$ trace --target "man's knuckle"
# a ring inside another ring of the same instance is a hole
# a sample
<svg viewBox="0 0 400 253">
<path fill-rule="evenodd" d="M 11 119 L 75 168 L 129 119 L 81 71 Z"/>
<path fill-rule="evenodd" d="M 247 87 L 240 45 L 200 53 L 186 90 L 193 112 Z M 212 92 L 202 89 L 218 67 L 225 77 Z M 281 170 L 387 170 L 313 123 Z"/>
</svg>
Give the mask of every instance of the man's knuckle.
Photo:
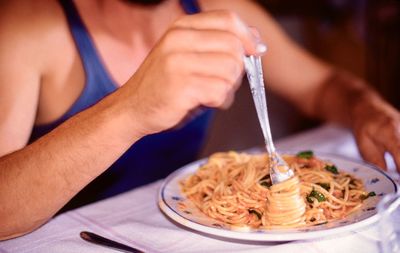
<svg viewBox="0 0 400 253">
<path fill-rule="evenodd" d="M 181 28 L 177 27 L 172 27 L 165 33 L 164 38 L 164 44 L 169 48 L 173 47 L 176 43 L 177 41 L 181 41 L 184 40 L 185 32 L 185 30 Z"/>
<path fill-rule="evenodd" d="M 399 120 L 395 118 L 390 118 L 389 122 L 388 123 L 391 128 L 396 132 L 399 132 L 400 130 L 400 120 Z"/>
<path fill-rule="evenodd" d="M 221 11 L 220 16 L 223 21 L 225 26 L 227 27 L 231 27 L 235 25 L 238 21 L 239 19 L 238 15 L 234 12 L 229 10 L 223 10 L 225 11 Z"/>
<path fill-rule="evenodd" d="M 182 55 L 180 53 L 172 52 L 168 52 L 164 57 L 164 68 L 167 73 L 175 73 L 177 69 L 178 66 L 177 66 L 181 59 L 182 59 Z"/>
<path fill-rule="evenodd" d="M 236 22 L 238 19 L 238 15 L 234 12 L 229 10 L 225 10 L 223 13 L 223 16 L 227 21 L 232 22 Z"/>
<path fill-rule="evenodd" d="M 215 82 L 215 87 L 214 91 L 210 93 L 210 101 L 213 106 L 217 107 L 221 107 L 224 103 L 226 99 L 227 95 L 227 81 L 223 80 L 219 80 Z"/>
<path fill-rule="evenodd" d="M 221 61 L 221 65 L 225 71 L 224 72 L 224 78 L 228 80 L 231 85 L 231 86 L 236 82 L 237 78 L 241 75 L 242 69 L 242 62 L 239 60 L 233 55 L 226 55 L 224 59 Z"/>
<path fill-rule="evenodd" d="M 173 22 L 171 26 L 171 28 L 178 28 L 183 26 L 186 21 L 187 17 L 185 16 L 181 16 L 183 17 L 180 17 Z"/>
<path fill-rule="evenodd" d="M 243 44 L 238 38 L 234 37 L 235 38 L 231 40 L 232 42 L 231 41 L 232 52 L 236 54 L 237 57 L 239 57 L 239 59 L 242 59 L 243 51 L 244 51 Z M 242 60 L 241 61 L 242 63 Z"/>
</svg>

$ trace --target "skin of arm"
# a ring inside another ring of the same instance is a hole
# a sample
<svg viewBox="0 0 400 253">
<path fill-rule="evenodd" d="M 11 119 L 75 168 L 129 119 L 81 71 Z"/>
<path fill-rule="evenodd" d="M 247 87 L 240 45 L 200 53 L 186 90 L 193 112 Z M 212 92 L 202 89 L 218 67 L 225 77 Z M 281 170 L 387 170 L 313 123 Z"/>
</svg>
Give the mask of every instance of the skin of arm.
<svg viewBox="0 0 400 253">
<path fill-rule="evenodd" d="M 122 103 L 112 103 L 116 96 L 110 96 L 95 106 L 75 116 L 59 127 L 34 143 L 0 158 L 0 200 L 1 204 L 0 209 L 0 238 L 5 239 L 15 237 L 33 230 L 45 222 L 52 216 L 82 188 L 100 174 L 109 166 L 134 142 L 140 137 L 135 130 L 136 123 L 131 118 L 130 111 L 120 107 Z M 128 126 L 132 129 L 127 131 Z"/>
<path fill-rule="evenodd" d="M 320 119 L 337 122 L 352 128 L 355 137 L 361 154 L 366 160 L 375 164 L 384 169 L 386 168 L 384 153 L 389 152 L 394 158 L 398 171 L 400 171 L 400 115 L 398 111 L 386 102 L 361 79 L 347 72 L 320 60 L 310 54 L 293 42 L 284 32 L 274 19 L 261 7 L 253 1 L 237 0 L 232 1 L 226 0 L 215 1 L 207 0 L 201 0 L 202 7 L 207 10 L 220 9 L 228 9 L 237 13 L 248 25 L 256 28 L 260 34 L 262 41 L 268 45 L 268 52 L 263 56 L 264 70 L 266 81 L 266 87 L 290 101 L 306 114 Z"/>
<path fill-rule="evenodd" d="M 0 79 L 0 108 L 3 113 L 0 119 L 0 210 L 0 241 L 28 233 L 45 223 L 66 203 L 86 185 L 110 166 L 123 152 L 144 135 L 158 132 L 175 126 L 192 110 L 199 106 L 224 107 L 231 100 L 243 70 L 242 56 L 246 54 L 256 54 L 257 40 L 237 15 L 226 11 L 217 11 L 179 18 L 162 37 L 136 72 L 123 86 L 93 106 L 72 117 L 54 130 L 31 144 L 26 146 L 35 116 L 43 70 L 42 57 L 32 57 L 32 52 L 41 52 L 35 43 L 27 43 L 27 38 L 35 37 L 23 22 L 20 27 L 18 17 L 13 19 L 8 15 L 2 15 L 0 45 L 0 65 L 2 69 Z M 29 5 L 19 9 L 24 16 L 31 9 Z M 205 39 L 210 43 L 202 43 Z"/>
</svg>

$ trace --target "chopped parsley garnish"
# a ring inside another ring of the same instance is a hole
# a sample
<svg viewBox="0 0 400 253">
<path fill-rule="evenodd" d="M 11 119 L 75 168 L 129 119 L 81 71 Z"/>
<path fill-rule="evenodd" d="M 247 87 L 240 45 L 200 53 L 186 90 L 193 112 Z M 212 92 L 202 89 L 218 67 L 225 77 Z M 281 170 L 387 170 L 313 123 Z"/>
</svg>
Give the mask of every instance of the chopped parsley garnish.
<svg viewBox="0 0 400 253">
<path fill-rule="evenodd" d="M 249 214 L 253 214 L 257 216 L 258 219 L 261 219 L 262 215 L 260 213 L 253 209 L 250 209 L 248 210 Z"/>
<path fill-rule="evenodd" d="M 376 194 L 373 190 L 372 192 L 370 192 L 367 194 L 362 195 L 360 196 L 361 200 L 364 200 L 370 197 L 376 196 Z"/>
<path fill-rule="evenodd" d="M 331 190 L 330 189 L 330 184 L 328 183 L 317 183 L 317 185 L 321 186 L 323 188 L 327 191 Z"/>
<path fill-rule="evenodd" d="M 298 152 L 296 156 L 300 158 L 302 158 L 309 159 L 313 157 L 314 155 L 313 151 L 309 150 L 304 151 Z"/>
<path fill-rule="evenodd" d="M 326 165 L 325 167 L 325 171 L 326 170 L 334 174 L 339 174 L 337 167 L 334 165 Z"/>
<path fill-rule="evenodd" d="M 326 199 L 324 195 L 318 191 L 317 192 L 314 188 L 306 198 L 306 200 L 310 203 L 314 203 L 313 198 L 317 199 L 318 202 L 322 202 L 327 200 Z"/>
</svg>

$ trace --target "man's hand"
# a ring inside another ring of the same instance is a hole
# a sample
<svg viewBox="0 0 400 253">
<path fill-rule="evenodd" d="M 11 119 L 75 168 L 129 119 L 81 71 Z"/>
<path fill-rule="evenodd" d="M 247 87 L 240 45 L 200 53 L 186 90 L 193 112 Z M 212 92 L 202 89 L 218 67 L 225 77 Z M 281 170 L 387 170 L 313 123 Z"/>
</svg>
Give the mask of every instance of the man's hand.
<svg viewBox="0 0 400 253">
<path fill-rule="evenodd" d="M 192 110 L 200 106 L 217 107 L 224 108 L 232 102 L 234 93 L 238 87 L 243 71 L 243 55 L 248 54 L 253 54 L 257 53 L 258 40 L 243 22 L 234 13 L 226 11 L 214 11 L 189 16 L 185 16 L 177 20 L 164 35 L 132 78 L 122 88 L 128 106 L 133 109 L 133 115 L 141 125 L 142 134 L 149 134 L 157 132 L 173 127 L 178 123 Z"/>
<path fill-rule="evenodd" d="M 393 157 L 398 171 L 400 172 L 400 113 L 380 98 L 376 96 L 367 96 L 359 101 L 355 107 L 352 114 L 353 116 L 353 129 L 360 152 L 364 159 L 379 166 L 385 170 L 387 165 L 386 165 L 384 157 L 385 152 L 389 152 Z"/>
<path fill-rule="evenodd" d="M 389 152 L 393 157 L 398 171 L 400 171 L 400 113 L 384 100 L 361 79 L 345 71 L 332 68 L 331 74 L 321 86 L 316 95 L 314 116 L 327 120 L 337 122 L 352 128 L 360 153 L 365 160 L 377 165 L 383 169 L 387 169 L 384 157 L 385 152 Z"/>
</svg>

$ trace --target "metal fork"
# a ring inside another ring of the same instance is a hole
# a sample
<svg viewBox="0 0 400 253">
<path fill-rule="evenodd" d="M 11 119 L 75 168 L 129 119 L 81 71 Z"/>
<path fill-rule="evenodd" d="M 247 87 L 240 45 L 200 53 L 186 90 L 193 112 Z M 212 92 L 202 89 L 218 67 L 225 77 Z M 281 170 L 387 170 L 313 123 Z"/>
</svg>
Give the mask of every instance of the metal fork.
<svg viewBox="0 0 400 253">
<path fill-rule="evenodd" d="M 88 242 L 114 249 L 122 252 L 131 253 L 145 253 L 142 251 L 137 249 L 121 243 L 112 240 L 99 235 L 91 232 L 83 231 L 80 233 L 80 237 L 84 240 Z"/>
<path fill-rule="evenodd" d="M 272 184 L 276 184 L 284 181 L 292 177 L 294 174 L 293 170 L 291 169 L 277 152 L 272 139 L 267 107 L 262 67 L 261 56 L 250 55 L 252 56 L 244 56 L 244 64 L 247 75 L 249 81 L 250 87 L 257 113 L 259 121 L 263 134 L 266 147 L 270 160 L 270 175 Z"/>
</svg>

